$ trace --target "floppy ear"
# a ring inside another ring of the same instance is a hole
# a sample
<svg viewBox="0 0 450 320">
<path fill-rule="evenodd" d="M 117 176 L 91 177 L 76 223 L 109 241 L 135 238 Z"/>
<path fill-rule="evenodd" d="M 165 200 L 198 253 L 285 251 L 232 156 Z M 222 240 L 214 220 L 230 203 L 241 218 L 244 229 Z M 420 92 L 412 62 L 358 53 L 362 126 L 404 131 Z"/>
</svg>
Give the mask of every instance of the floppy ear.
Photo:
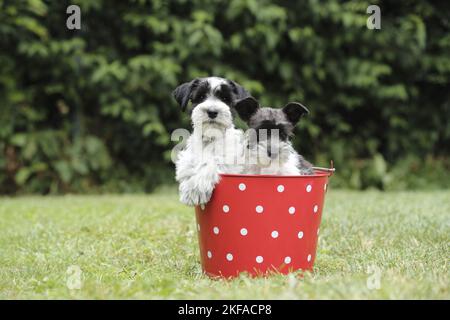
<svg viewBox="0 0 450 320">
<path fill-rule="evenodd" d="M 245 121 L 248 122 L 253 114 L 255 114 L 258 108 L 259 108 L 259 104 L 257 100 L 254 98 L 250 96 L 249 96 L 245 98 L 237 101 L 235 104 L 234 108 L 235 108 L 240 118 Z"/>
<path fill-rule="evenodd" d="M 239 99 L 242 99 L 250 96 L 249 92 L 247 90 L 237 83 L 231 80 L 228 81 L 233 89 L 233 91 L 236 95 L 238 100 Z"/>
<path fill-rule="evenodd" d="M 177 87 L 172 93 L 173 96 L 178 103 L 181 107 L 183 112 L 184 111 L 185 111 L 190 99 L 192 90 L 198 81 L 198 79 L 194 79 L 194 80 L 182 84 Z"/>
<path fill-rule="evenodd" d="M 297 102 L 290 102 L 285 106 L 282 109 L 285 114 L 288 120 L 294 125 L 299 121 L 302 116 L 309 113 L 309 111 L 306 107 L 301 104 Z"/>
</svg>

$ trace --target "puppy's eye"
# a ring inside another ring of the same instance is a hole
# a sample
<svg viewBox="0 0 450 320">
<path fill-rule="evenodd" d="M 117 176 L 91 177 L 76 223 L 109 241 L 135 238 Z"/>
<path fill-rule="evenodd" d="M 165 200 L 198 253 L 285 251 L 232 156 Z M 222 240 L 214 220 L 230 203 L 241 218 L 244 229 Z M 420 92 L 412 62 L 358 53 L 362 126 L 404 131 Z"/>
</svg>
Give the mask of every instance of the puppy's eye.
<svg viewBox="0 0 450 320">
<path fill-rule="evenodd" d="M 200 103 L 206 99 L 206 94 L 201 94 L 203 93 L 195 95 L 194 96 L 192 99 L 193 102 L 196 103 Z"/>
<path fill-rule="evenodd" d="M 226 103 L 230 103 L 231 101 L 230 97 L 226 96 L 224 96 L 220 97 L 221 100 Z"/>
<path fill-rule="evenodd" d="M 222 93 L 224 92 L 219 92 L 217 95 L 218 98 L 222 101 L 226 103 L 230 103 L 231 101 L 231 97 L 227 94 Z"/>
</svg>

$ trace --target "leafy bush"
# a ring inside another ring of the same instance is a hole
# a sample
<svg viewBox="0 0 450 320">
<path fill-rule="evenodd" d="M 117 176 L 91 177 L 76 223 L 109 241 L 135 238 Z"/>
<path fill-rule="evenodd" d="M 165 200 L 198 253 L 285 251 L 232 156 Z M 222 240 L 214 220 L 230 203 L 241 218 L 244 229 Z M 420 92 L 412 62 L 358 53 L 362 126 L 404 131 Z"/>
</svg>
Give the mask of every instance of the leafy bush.
<svg viewBox="0 0 450 320">
<path fill-rule="evenodd" d="M 170 161 L 170 132 L 180 126 L 188 128 L 189 123 L 169 94 L 180 83 L 196 77 L 214 74 L 234 79 L 242 84 L 266 105 L 281 106 L 288 101 L 299 100 L 310 108 L 312 114 L 302 122 L 297 131 L 296 146 L 305 156 L 319 165 L 327 165 L 332 158 L 339 171 L 335 181 L 338 186 L 358 188 L 397 188 L 422 187 L 434 182 L 441 188 L 442 175 L 433 175 L 435 165 L 448 174 L 450 165 L 448 160 L 450 104 L 450 39 L 447 4 L 432 4 L 426 1 L 310 1 L 256 0 L 206 1 L 202 0 L 144 1 L 73 1 L 82 8 L 81 30 L 67 30 L 66 23 L 68 2 L 32 0 L 12 2 L 0 1 L 0 193 L 26 192 L 139 191 L 150 191 L 159 184 L 173 181 L 173 166 Z M 366 9 L 369 4 L 379 4 L 382 15 L 382 30 L 366 29 Z M 398 183 L 398 177 L 408 179 L 407 171 L 413 161 L 422 169 L 421 181 Z"/>
</svg>

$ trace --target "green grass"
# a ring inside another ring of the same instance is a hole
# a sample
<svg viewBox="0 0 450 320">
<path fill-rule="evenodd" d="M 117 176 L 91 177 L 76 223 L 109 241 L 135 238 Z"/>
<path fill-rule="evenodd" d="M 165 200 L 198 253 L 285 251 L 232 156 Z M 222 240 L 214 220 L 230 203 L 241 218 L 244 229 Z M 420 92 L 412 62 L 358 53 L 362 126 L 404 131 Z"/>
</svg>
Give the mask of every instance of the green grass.
<svg viewBox="0 0 450 320">
<path fill-rule="evenodd" d="M 193 210 L 178 203 L 176 193 L 168 190 L 151 195 L 35 197 L 0 198 L 0 299 L 70 298 L 84 298 L 105 299 L 115 298 L 234 299 L 290 299 L 333 298 L 343 299 L 366 298 L 373 299 L 426 298 L 449 299 L 449 238 L 450 192 L 403 192 L 397 193 L 330 191 L 327 196 L 314 272 L 301 277 L 276 275 L 268 278 L 251 279 L 244 276 L 233 281 L 211 280 L 201 273 L 198 252 Z M 66 285 L 71 276 L 67 271 L 74 264 L 82 269 L 82 288 L 70 290 Z M 369 266 L 377 266 L 381 272 L 380 290 L 369 289 L 366 283 L 371 274 L 367 273 Z"/>
</svg>

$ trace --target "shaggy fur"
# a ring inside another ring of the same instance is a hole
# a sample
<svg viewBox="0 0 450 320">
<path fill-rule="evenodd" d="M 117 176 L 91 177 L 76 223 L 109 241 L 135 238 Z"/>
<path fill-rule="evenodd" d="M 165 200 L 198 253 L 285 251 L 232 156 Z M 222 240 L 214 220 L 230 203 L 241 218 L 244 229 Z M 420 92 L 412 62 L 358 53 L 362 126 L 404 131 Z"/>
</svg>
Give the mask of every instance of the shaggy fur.
<svg viewBox="0 0 450 320">
<path fill-rule="evenodd" d="M 243 157 L 244 149 L 243 132 L 234 128 L 232 109 L 236 101 L 249 95 L 247 91 L 235 82 L 226 79 L 215 77 L 195 79 L 176 88 L 173 94 L 183 110 L 187 108 L 189 101 L 193 102 L 189 112 L 191 116 L 193 131 L 187 142 L 185 149 L 179 153 L 176 163 L 176 179 L 179 183 L 180 202 L 191 206 L 204 204 L 209 201 L 215 186 L 220 178 L 220 173 L 242 173 L 244 166 L 239 158 Z"/>
<path fill-rule="evenodd" d="M 295 151 L 289 139 L 293 135 L 293 131 L 295 126 L 303 115 L 309 113 L 308 109 L 299 103 L 294 102 L 288 103 L 283 109 L 265 108 L 260 108 L 258 101 L 251 97 L 246 97 L 236 103 L 235 108 L 240 116 L 250 127 L 246 135 L 246 166 L 243 173 L 250 174 L 289 175 L 309 175 L 314 174 L 311 164 Z"/>
</svg>

